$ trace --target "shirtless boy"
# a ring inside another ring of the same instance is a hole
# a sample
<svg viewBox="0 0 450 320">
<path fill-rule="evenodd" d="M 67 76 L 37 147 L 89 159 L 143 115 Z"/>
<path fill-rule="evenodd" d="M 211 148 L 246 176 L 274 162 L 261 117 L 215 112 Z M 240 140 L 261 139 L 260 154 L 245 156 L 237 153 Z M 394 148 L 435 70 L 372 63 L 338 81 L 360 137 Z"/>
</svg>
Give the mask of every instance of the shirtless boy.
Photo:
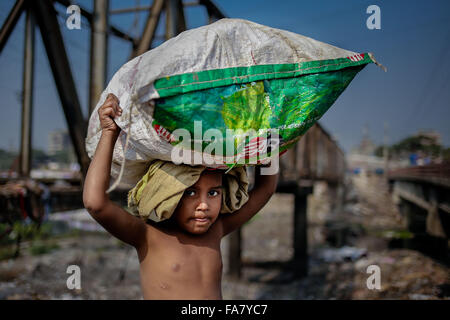
<svg viewBox="0 0 450 320">
<path fill-rule="evenodd" d="M 83 195 L 84 205 L 93 218 L 115 237 L 135 248 L 140 262 L 141 287 L 144 299 L 222 299 L 221 287 L 222 267 L 220 244 L 222 238 L 242 225 L 251 218 L 265 205 L 276 190 L 278 175 L 261 175 L 259 168 L 256 169 L 255 186 L 249 193 L 249 199 L 239 210 L 228 214 L 219 214 L 222 202 L 222 170 L 204 170 L 196 183 L 185 191 L 178 205 L 170 219 L 157 223 L 147 223 L 110 201 L 106 192 L 109 186 L 110 173 L 113 149 L 120 131 L 113 119 L 123 114 L 117 98 L 111 93 L 98 111 L 102 128 L 102 134 L 88 171 L 84 186 Z"/>
</svg>

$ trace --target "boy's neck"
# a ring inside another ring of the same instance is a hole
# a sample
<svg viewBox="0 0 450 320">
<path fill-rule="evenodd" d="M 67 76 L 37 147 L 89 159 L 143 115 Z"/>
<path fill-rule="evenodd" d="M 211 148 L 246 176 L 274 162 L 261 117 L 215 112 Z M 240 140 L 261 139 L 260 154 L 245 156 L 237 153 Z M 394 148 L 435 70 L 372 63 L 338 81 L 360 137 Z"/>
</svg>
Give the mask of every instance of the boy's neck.
<svg viewBox="0 0 450 320">
<path fill-rule="evenodd" d="M 191 238 L 199 238 L 209 233 L 209 230 L 204 233 L 200 234 L 195 234 L 188 231 L 187 231 L 179 226 L 175 221 L 169 218 L 169 219 L 158 222 L 155 222 L 151 220 L 148 220 L 147 223 L 152 226 L 166 233 L 175 235 L 178 234 L 182 234 Z"/>
</svg>

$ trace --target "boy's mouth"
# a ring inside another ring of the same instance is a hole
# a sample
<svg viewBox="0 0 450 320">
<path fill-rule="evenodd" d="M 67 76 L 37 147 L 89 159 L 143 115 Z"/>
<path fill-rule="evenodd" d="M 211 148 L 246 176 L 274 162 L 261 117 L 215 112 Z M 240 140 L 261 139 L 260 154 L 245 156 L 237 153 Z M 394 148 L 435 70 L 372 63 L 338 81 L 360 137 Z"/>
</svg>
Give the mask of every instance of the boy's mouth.
<svg viewBox="0 0 450 320">
<path fill-rule="evenodd" d="M 209 220 L 209 218 L 193 218 L 193 220 L 199 223 L 207 223 Z"/>
</svg>

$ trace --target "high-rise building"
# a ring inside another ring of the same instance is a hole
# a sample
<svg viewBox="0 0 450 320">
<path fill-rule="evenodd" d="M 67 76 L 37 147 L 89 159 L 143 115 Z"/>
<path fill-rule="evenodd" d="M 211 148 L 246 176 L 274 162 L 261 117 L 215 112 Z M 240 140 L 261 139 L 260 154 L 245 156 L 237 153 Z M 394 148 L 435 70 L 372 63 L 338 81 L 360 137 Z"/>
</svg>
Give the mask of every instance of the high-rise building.
<svg viewBox="0 0 450 320">
<path fill-rule="evenodd" d="M 58 152 L 63 151 L 69 151 L 71 147 L 71 144 L 70 137 L 67 131 L 63 130 L 55 130 L 57 131 L 50 132 L 48 138 L 48 153 L 49 155 L 53 155 Z"/>
</svg>

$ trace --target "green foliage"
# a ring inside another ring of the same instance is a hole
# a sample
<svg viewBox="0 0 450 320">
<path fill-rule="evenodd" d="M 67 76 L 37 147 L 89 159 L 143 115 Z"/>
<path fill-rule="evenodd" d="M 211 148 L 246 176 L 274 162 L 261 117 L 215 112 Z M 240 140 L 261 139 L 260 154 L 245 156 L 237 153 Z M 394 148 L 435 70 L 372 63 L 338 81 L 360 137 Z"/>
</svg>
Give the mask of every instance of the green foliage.
<svg viewBox="0 0 450 320">
<path fill-rule="evenodd" d="M 445 148 L 441 145 L 437 143 L 435 139 L 426 135 L 420 134 L 408 137 L 388 147 L 388 150 L 390 157 L 395 156 L 403 156 L 407 154 L 421 152 L 427 156 L 436 157 L 442 156 L 444 160 L 450 160 L 450 148 Z M 383 157 L 383 150 L 384 146 L 380 145 L 375 149 L 374 154 L 379 157 Z"/>
<path fill-rule="evenodd" d="M 383 230 L 385 231 L 380 231 L 377 235 L 380 237 L 390 239 L 410 239 L 414 237 L 414 234 L 410 232 L 407 230 Z"/>
<path fill-rule="evenodd" d="M 33 149 L 31 157 L 32 157 L 32 166 L 36 168 L 37 167 L 48 162 L 54 162 L 68 164 L 75 160 L 75 156 L 73 150 L 63 151 L 59 151 L 52 155 L 48 155 L 45 151 L 38 149 Z M 1 149 L 0 150 L 0 170 L 6 171 L 11 169 L 14 164 L 14 160 L 18 160 L 19 154 L 15 152 L 11 152 Z"/>
<path fill-rule="evenodd" d="M 383 157 L 384 147 L 385 146 L 381 145 L 377 147 L 374 152 L 374 155 L 378 157 Z"/>
<path fill-rule="evenodd" d="M 6 245 L 10 244 L 14 242 L 14 237 L 11 235 L 12 231 L 8 233 L 7 234 L 7 230 L 11 227 L 7 224 L 5 223 L 1 223 L 3 224 L 0 224 L 0 235 L 4 235 L 0 238 L 0 245 Z"/>
<path fill-rule="evenodd" d="M 0 239 L 0 244 L 10 244 L 15 242 L 20 235 L 21 240 L 48 239 L 52 233 L 52 227 L 50 223 L 43 223 L 40 227 L 34 223 L 25 223 L 22 221 L 18 221 L 13 224 L 11 232 L 7 235 Z M 0 225 L 0 234 L 3 234 L 10 226 L 4 223 Z"/>
<path fill-rule="evenodd" d="M 30 253 L 33 255 L 38 255 L 45 254 L 51 252 L 51 251 L 59 248 L 59 245 L 53 242 L 46 243 L 41 241 L 37 241 L 39 242 L 33 242 L 33 243 L 29 249 Z"/>
<path fill-rule="evenodd" d="M 16 249 L 13 247 L 15 246 L 9 246 L 5 247 L 0 247 L 0 261 L 12 258 L 14 256 Z"/>
<path fill-rule="evenodd" d="M 31 243 L 29 250 L 31 254 L 35 255 L 47 253 L 55 249 L 59 248 L 57 244 L 53 242 L 47 242 L 52 233 L 52 227 L 51 223 L 43 223 L 40 227 L 34 223 L 25 223 L 22 221 L 18 221 L 13 224 L 12 231 L 7 234 L 5 232 L 10 226 L 7 224 L 0 224 L 0 234 L 6 234 L 0 240 L 0 261 L 6 259 L 12 258 L 16 252 L 16 244 L 18 240 L 23 241 L 30 241 Z"/>
<path fill-rule="evenodd" d="M 33 155 L 32 153 L 34 163 L 39 164 L 50 162 L 63 163 L 68 164 L 74 160 L 73 150 L 66 150 L 54 152 L 56 153 L 52 155 L 49 155 L 45 152 L 41 150 L 35 149 L 37 150 L 33 150 Z"/>
<path fill-rule="evenodd" d="M 16 237 L 20 235 L 23 240 L 31 240 L 35 238 L 38 238 L 40 233 L 40 229 L 37 225 L 33 223 L 29 224 L 26 224 L 20 221 L 14 222 L 12 235 Z"/>
<path fill-rule="evenodd" d="M 12 166 L 14 162 L 18 155 L 15 153 L 3 150 L 4 149 L 0 149 L 0 170 L 9 170 Z"/>
<path fill-rule="evenodd" d="M 65 163 L 67 164 L 71 162 L 71 159 L 70 152 L 66 151 L 59 151 L 54 154 L 55 155 L 49 156 L 49 159 L 54 162 L 61 163 Z"/>
<path fill-rule="evenodd" d="M 421 135 L 417 135 L 415 136 L 407 137 L 391 147 L 391 149 L 394 153 L 409 152 L 416 152 L 421 151 L 428 155 L 435 156 L 435 157 L 439 156 L 442 146 L 438 144 L 431 138 L 427 136 Z"/>
<path fill-rule="evenodd" d="M 450 148 L 445 148 L 447 149 L 443 149 L 442 152 L 442 156 L 444 161 L 450 161 Z"/>
<path fill-rule="evenodd" d="M 45 163 L 48 161 L 49 161 L 49 157 L 45 152 L 45 151 L 38 149 L 33 149 L 32 152 L 32 161 L 34 166 Z"/>
</svg>

